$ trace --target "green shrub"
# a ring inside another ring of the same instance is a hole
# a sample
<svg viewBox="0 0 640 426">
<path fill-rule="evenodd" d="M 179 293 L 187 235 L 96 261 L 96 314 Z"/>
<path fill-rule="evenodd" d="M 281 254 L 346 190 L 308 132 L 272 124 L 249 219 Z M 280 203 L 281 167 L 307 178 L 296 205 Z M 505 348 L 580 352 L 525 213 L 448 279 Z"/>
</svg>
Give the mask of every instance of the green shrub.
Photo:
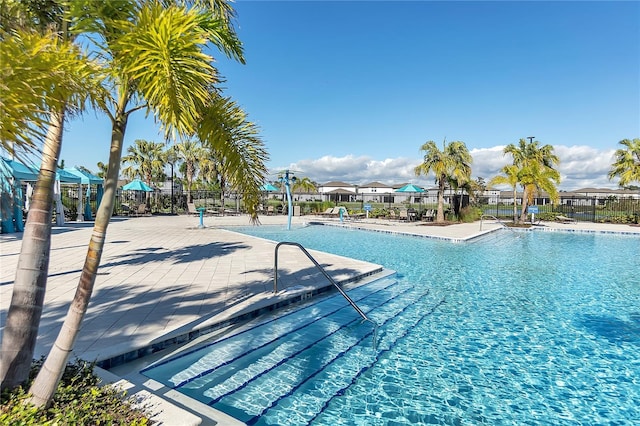
<svg viewBox="0 0 640 426">
<path fill-rule="evenodd" d="M 557 217 L 561 213 L 551 212 L 543 212 L 536 215 L 536 218 L 543 221 L 555 221 Z"/>
<path fill-rule="evenodd" d="M 462 222 L 466 223 L 470 223 L 480 219 L 483 212 L 479 207 L 466 206 L 460 210 L 459 219 Z"/>
<path fill-rule="evenodd" d="M 78 360 L 74 363 L 69 363 L 59 384 L 50 408 L 42 411 L 25 402 L 28 395 L 21 386 L 11 391 L 4 391 L 1 396 L 0 403 L 0 424 L 15 425 L 122 425 L 143 426 L 152 424 L 143 411 L 133 408 L 131 400 L 126 398 L 126 393 L 111 386 L 100 386 L 100 379 L 93 374 L 94 365 Z M 42 365 L 43 359 L 33 363 L 28 387 Z"/>
</svg>

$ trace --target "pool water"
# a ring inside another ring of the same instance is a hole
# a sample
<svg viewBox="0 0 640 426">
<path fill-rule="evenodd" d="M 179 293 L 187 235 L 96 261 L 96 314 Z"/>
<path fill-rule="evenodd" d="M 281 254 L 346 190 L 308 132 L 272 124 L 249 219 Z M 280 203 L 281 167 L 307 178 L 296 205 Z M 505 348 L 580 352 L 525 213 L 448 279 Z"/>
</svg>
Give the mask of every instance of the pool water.
<svg viewBox="0 0 640 426">
<path fill-rule="evenodd" d="M 393 281 L 382 280 L 348 292 L 379 325 L 377 347 L 372 347 L 372 326 L 362 322 L 342 298 L 335 295 L 259 319 L 252 327 L 230 339 L 208 344 L 174 360 L 146 370 L 142 373 L 251 424 L 382 425 L 449 424 L 635 424 L 640 416 L 640 237 L 630 236 L 501 231 L 471 243 L 458 243 L 325 226 L 308 226 L 287 231 L 279 227 L 239 227 L 232 230 L 277 241 L 296 241 L 306 248 L 320 250 L 384 265 L 398 272 Z"/>
</svg>

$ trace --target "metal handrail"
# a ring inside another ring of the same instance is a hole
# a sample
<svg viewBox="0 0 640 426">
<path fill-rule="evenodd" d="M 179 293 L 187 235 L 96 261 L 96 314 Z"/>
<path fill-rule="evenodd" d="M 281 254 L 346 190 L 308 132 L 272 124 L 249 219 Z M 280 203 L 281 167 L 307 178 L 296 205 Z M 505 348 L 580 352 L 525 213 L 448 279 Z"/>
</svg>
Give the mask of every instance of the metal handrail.
<svg viewBox="0 0 640 426">
<path fill-rule="evenodd" d="M 482 231 L 483 218 L 486 216 L 492 218 L 498 222 L 499 224 L 508 229 L 512 232 L 516 232 L 515 231 L 506 225 L 500 220 L 496 217 L 492 215 L 486 214 L 482 214 L 480 219 L 480 231 Z"/>
<path fill-rule="evenodd" d="M 304 254 L 309 258 L 320 271 L 338 290 L 342 295 L 364 320 L 373 323 L 377 329 L 377 324 L 372 320 L 367 317 L 367 316 L 343 290 L 340 286 L 311 255 L 301 244 L 294 242 L 280 242 L 275 246 L 274 265 L 274 294 L 277 294 L 278 266 L 278 250 L 281 245 L 288 245 L 295 246 L 301 249 Z"/>
</svg>

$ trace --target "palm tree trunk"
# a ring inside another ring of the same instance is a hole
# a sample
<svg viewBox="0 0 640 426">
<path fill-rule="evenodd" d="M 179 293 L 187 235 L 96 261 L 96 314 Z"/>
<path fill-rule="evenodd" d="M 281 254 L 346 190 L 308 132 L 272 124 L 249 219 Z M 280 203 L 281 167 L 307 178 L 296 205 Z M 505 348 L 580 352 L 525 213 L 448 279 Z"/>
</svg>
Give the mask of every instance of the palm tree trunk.
<svg viewBox="0 0 640 426">
<path fill-rule="evenodd" d="M 53 196 L 56 174 L 57 161 L 60 153 L 65 111 L 64 106 L 60 112 L 50 112 L 50 123 L 45 141 L 42 157 L 42 161 L 25 226 L 11 300 L 3 333 L 0 370 L 2 389 L 11 389 L 27 380 L 31 366 L 40 322 L 47 281 L 50 249 Z"/>
<path fill-rule="evenodd" d="M 436 219 L 436 223 L 442 223 L 445 221 L 444 214 L 444 178 L 441 177 L 439 181 L 438 198 L 438 203 Z"/>
<path fill-rule="evenodd" d="M 513 223 L 516 224 L 518 220 L 517 207 L 517 190 L 515 185 L 513 188 Z"/>
<path fill-rule="evenodd" d="M 115 117 L 113 125 L 108 171 L 105 182 L 105 189 L 102 201 L 96 215 L 93 231 L 77 289 L 60 331 L 52 348 L 29 391 L 32 396 L 29 401 L 38 407 L 45 407 L 49 405 L 52 399 L 59 381 L 64 371 L 82 324 L 92 293 L 105 242 L 107 228 L 114 208 L 124 135 L 128 116 L 121 110 Z"/>
<path fill-rule="evenodd" d="M 523 197 L 521 210 L 520 219 L 520 223 L 524 223 L 526 220 L 527 214 L 527 210 L 529 193 L 529 189 L 525 186 L 523 192 Z"/>
</svg>

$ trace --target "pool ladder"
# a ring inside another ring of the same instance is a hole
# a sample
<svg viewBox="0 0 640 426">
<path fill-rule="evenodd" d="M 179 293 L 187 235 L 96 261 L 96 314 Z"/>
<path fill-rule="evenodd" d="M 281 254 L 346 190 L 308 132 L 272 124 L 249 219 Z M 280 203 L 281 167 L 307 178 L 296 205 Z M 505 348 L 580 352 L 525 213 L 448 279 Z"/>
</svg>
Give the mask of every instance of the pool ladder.
<svg viewBox="0 0 640 426">
<path fill-rule="evenodd" d="M 376 322 L 370 319 L 345 292 L 341 287 L 326 271 L 301 244 L 294 242 L 288 242 L 280 242 L 275 246 L 274 263 L 274 294 L 277 294 L 278 288 L 277 284 L 278 280 L 278 249 L 283 245 L 288 245 L 298 247 L 314 264 L 317 268 L 341 294 L 363 319 L 363 321 L 371 322 L 374 327 L 374 334 L 373 339 L 375 348 L 377 337 L 377 330 L 378 326 Z"/>
</svg>

